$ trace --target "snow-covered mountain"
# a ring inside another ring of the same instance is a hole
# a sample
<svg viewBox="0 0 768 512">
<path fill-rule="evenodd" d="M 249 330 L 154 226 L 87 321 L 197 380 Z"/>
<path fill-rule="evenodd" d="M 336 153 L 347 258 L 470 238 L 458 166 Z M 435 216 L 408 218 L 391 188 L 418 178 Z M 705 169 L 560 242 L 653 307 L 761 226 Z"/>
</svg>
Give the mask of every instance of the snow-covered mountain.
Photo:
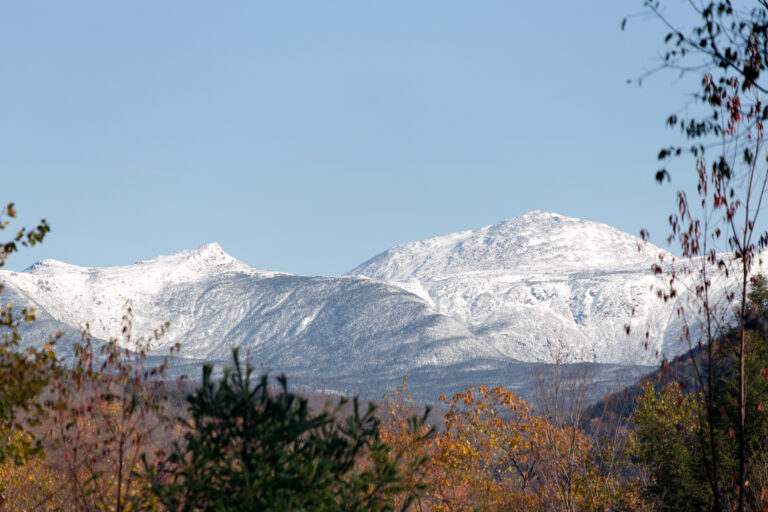
<svg viewBox="0 0 768 512">
<path fill-rule="evenodd" d="M 661 283 L 649 270 L 664 251 L 606 225 L 537 211 L 490 226 L 396 246 L 340 277 L 307 277 L 256 269 L 227 255 L 216 243 L 123 267 L 83 268 L 51 260 L 39 262 L 23 272 L 0 271 L 0 282 L 5 286 L 4 301 L 37 308 L 39 321 L 26 329 L 23 339 L 32 344 L 56 329 L 65 333 L 59 348 L 65 354 L 87 321 L 95 338 L 106 339 L 118 335 L 125 302 L 132 301 L 134 334 L 147 334 L 167 320 L 172 327 L 154 348 L 160 355 L 177 342 L 182 344 L 180 366 L 198 361 L 228 361 L 231 347 L 238 346 L 256 363 L 269 370 L 285 372 L 302 382 L 331 389 L 375 394 L 394 387 L 399 378 L 409 374 L 411 385 L 427 395 L 453 392 L 470 383 L 498 383 L 525 390 L 532 362 L 596 362 L 607 380 L 620 367 L 657 364 L 660 355 L 674 356 L 687 348 L 678 341 L 681 325 L 673 306 L 658 299 L 653 288 Z"/>
<path fill-rule="evenodd" d="M 2 283 L 22 304 L 31 305 L 47 316 L 77 331 L 87 321 L 94 336 L 103 340 L 118 334 L 126 300 L 132 303 L 134 333 L 150 333 L 164 321 L 170 321 L 171 329 L 154 348 L 160 354 L 177 342 L 182 342 L 182 357 L 206 360 L 228 360 L 231 347 L 238 346 L 259 364 L 282 371 L 310 371 L 325 375 L 387 370 L 401 375 L 410 368 L 428 365 L 446 365 L 478 358 L 499 358 L 498 353 L 452 318 L 438 313 L 418 297 L 396 286 L 356 277 L 308 277 L 258 270 L 229 256 L 215 243 L 123 267 L 101 268 L 82 268 L 50 260 L 40 262 L 23 272 L 0 272 Z"/>
<path fill-rule="evenodd" d="M 679 328 L 672 308 L 658 299 L 652 288 L 661 283 L 649 270 L 662 253 L 669 261 L 673 257 L 661 249 L 606 225 L 534 210 L 525 215 L 474 230 L 398 245 L 360 265 L 349 273 L 397 284 L 416 293 L 438 311 L 459 321 L 473 333 L 510 358 L 528 362 L 551 361 L 556 357 L 568 362 L 584 361 L 620 364 L 655 364 L 659 354 L 674 355 L 680 353 Z M 649 347 L 644 347 L 646 331 L 649 335 Z M 633 326 L 629 336 L 626 332 L 626 325 Z"/>
<path fill-rule="evenodd" d="M 432 279 L 437 276 L 496 271 L 538 272 L 549 270 L 582 270 L 612 267 L 618 264 L 648 266 L 657 261 L 660 253 L 668 253 L 629 234 L 620 231 L 607 225 L 536 210 L 524 215 L 480 228 L 398 245 L 370 259 L 349 273 L 374 276 L 378 279 L 390 281 L 406 281 L 410 279 Z"/>
</svg>

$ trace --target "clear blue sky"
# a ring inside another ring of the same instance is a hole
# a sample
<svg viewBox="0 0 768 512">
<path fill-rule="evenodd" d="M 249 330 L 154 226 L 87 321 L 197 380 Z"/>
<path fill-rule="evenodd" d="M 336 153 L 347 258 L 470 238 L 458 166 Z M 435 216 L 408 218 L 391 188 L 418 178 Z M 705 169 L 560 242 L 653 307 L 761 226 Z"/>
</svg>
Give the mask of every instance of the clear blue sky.
<svg viewBox="0 0 768 512">
<path fill-rule="evenodd" d="M 604 222 L 636 235 L 645 226 L 658 244 L 665 238 L 676 187 L 685 186 L 685 172 L 674 173 L 671 185 L 658 186 L 653 179 L 658 149 L 670 138 L 663 120 L 685 102 L 685 88 L 670 74 L 655 75 L 639 87 L 625 83 L 654 65 L 664 31 L 657 23 L 633 17 L 623 33 L 620 19 L 641 9 L 642 1 L 595 0 L 591 2 L 429 1 L 226 1 L 36 2 L 0 2 L 0 158 L 2 202 L 14 201 L 27 226 L 44 216 L 53 228 L 44 245 L 11 257 L 8 268 L 22 269 L 38 259 L 53 258 L 84 266 L 115 266 L 216 241 L 230 254 L 254 266 L 302 274 L 333 275 L 343 273 L 393 244 L 478 227 L 538 209 Z"/>
</svg>

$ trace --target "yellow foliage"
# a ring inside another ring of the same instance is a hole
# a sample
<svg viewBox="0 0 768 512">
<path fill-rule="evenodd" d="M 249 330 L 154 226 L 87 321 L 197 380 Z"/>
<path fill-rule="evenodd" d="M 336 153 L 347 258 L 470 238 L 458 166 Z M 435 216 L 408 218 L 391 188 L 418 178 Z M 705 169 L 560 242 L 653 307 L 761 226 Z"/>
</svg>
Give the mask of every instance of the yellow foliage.
<svg viewBox="0 0 768 512">
<path fill-rule="evenodd" d="M 478 511 L 488 512 L 514 510 L 531 511 L 646 510 L 635 482 L 603 470 L 590 440 L 580 429 L 566 425 L 556 425 L 536 415 L 523 399 L 503 387 L 471 387 L 449 399 L 442 395 L 441 400 L 448 408 L 443 427 L 429 443 L 415 443 L 413 434 L 409 433 L 407 419 L 415 412 L 404 381 L 402 388 L 386 397 L 383 409 L 381 431 L 382 438 L 398 453 L 405 453 L 409 457 L 429 456 L 422 474 L 406 476 L 411 484 L 426 483 L 426 489 L 411 509 L 421 512 Z"/>
<path fill-rule="evenodd" d="M 4 511 L 23 512 L 35 510 L 67 510 L 65 506 L 67 502 L 65 486 L 65 480 L 60 473 L 50 466 L 42 456 L 26 458 L 22 464 L 16 464 L 12 459 L 0 464 L 0 509 Z M 14 433 L 10 436 L 19 436 L 24 434 Z"/>
</svg>

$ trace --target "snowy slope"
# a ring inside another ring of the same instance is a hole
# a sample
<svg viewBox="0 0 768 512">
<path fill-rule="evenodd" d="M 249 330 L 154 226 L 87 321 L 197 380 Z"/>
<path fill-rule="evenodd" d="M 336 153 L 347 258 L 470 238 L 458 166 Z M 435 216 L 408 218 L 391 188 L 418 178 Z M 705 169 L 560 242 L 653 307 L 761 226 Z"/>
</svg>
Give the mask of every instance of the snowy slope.
<svg viewBox="0 0 768 512">
<path fill-rule="evenodd" d="M 680 327 L 673 308 L 658 299 L 653 288 L 663 283 L 649 271 L 661 254 L 671 261 L 670 254 L 637 238 L 606 225 L 538 211 L 489 226 L 396 246 L 364 263 L 349 273 L 398 284 L 420 295 L 438 311 L 454 318 L 508 357 L 523 361 L 551 361 L 557 357 L 569 362 L 584 361 L 621 364 L 656 364 L 659 354 L 676 355 L 686 348 L 678 342 Z M 631 326 L 630 334 L 625 333 L 627 324 Z"/>
<path fill-rule="evenodd" d="M 367 275 L 382 280 L 403 281 L 464 273 L 507 270 L 507 271 L 578 270 L 609 267 L 617 265 L 649 265 L 656 261 L 662 250 L 633 236 L 606 225 L 536 210 L 521 216 L 480 228 L 398 245 L 368 260 L 349 273 Z"/>
<path fill-rule="evenodd" d="M 362 375 L 371 371 L 402 374 L 419 366 L 446 365 L 481 358 L 499 359 L 500 354 L 473 335 L 459 322 L 438 313 L 416 296 L 398 287 L 361 278 L 347 277 L 307 277 L 257 270 L 229 256 L 216 243 L 124 267 L 102 268 L 83 268 L 49 260 L 36 264 L 25 272 L 0 272 L 0 280 L 10 294 L 20 302 L 34 306 L 46 317 L 75 332 L 87 321 L 94 336 L 104 339 L 118 335 L 124 305 L 130 298 L 134 313 L 134 332 L 138 335 L 150 333 L 164 321 L 171 321 L 170 333 L 154 348 L 161 354 L 177 341 L 182 343 L 182 357 L 209 360 L 228 360 L 231 347 L 238 346 L 257 364 L 278 371 L 310 371 L 316 375 Z"/>
<path fill-rule="evenodd" d="M 23 272 L 0 271 L 4 302 L 38 309 L 38 322 L 24 328 L 25 343 L 39 343 L 55 330 L 65 333 L 58 349 L 67 356 L 86 322 L 97 339 L 118 336 L 125 303 L 132 301 L 134 335 L 148 334 L 167 320 L 171 331 L 155 346 L 155 354 L 164 354 L 176 341 L 182 344 L 181 358 L 175 364 L 194 376 L 201 361 L 229 362 L 231 348 L 237 346 L 263 369 L 287 373 L 296 383 L 377 397 L 386 389 L 394 389 L 402 376 L 409 375 L 412 388 L 430 399 L 461 390 L 465 384 L 503 384 L 524 394 L 531 390 L 531 365 L 543 362 L 593 362 L 604 383 L 614 383 L 618 373 L 682 353 L 688 346 L 679 341 L 684 319 L 677 315 L 675 306 L 689 302 L 685 281 L 675 302 L 665 304 L 656 297 L 656 289 L 663 286 L 663 276 L 654 276 L 650 270 L 664 251 L 606 225 L 537 211 L 490 226 L 396 246 L 340 277 L 306 277 L 256 269 L 227 255 L 216 243 L 126 266 L 109 268 L 83 268 L 51 260 L 41 261 Z M 714 282 L 712 292 L 722 292 L 725 283 Z M 719 309 L 728 315 L 726 303 Z"/>
</svg>

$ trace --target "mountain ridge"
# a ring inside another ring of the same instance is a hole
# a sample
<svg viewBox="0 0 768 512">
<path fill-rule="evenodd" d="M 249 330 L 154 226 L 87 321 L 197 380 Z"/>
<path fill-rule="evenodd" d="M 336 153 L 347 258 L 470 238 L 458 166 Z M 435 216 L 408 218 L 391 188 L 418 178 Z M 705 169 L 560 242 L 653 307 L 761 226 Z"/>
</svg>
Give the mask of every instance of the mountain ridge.
<svg viewBox="0 0 768 512">
<path fill-rule="evenodd" d="M 430 394 L 438 385 L 468 383 L 483 375 L 514 389 L 532 365 L 554 361 L 595 363 L 611 369 L 655 365 L 663 355 L 672 357 L 681 351 L 678 321 L 652 291 L 662 281 L 649 270 L 662 250 L 606 225 L 536 210 L 528 214 L 472 230 L 400 244 L 364 262 L 344 276 L 304 276 L 257 269 L 230 256 L 216 242 L 120 267 L 86 268 L 51 260 L 40 261 L 23 272 L 0 271 L 0 280 L 15 300 L 37 308 L 50 326 L 64 327 L 67 334 L 63 349 L 76 342 L 75 335 L 88 320 L 92 334 L 102 340 L 118 335 L 125 304 L 131 302 L 134 328 L 139 336 L 170 320 L 171 330 L 154 348 L 160 354 L 180 340 L 186 361 L 228 361 L 230 348 L 240 346 L 258 365 L 311 381 L 365 388 L 373 383 L 392 382 L 392 389 L 403 375 L 418 375 Z"/>
</svg>

